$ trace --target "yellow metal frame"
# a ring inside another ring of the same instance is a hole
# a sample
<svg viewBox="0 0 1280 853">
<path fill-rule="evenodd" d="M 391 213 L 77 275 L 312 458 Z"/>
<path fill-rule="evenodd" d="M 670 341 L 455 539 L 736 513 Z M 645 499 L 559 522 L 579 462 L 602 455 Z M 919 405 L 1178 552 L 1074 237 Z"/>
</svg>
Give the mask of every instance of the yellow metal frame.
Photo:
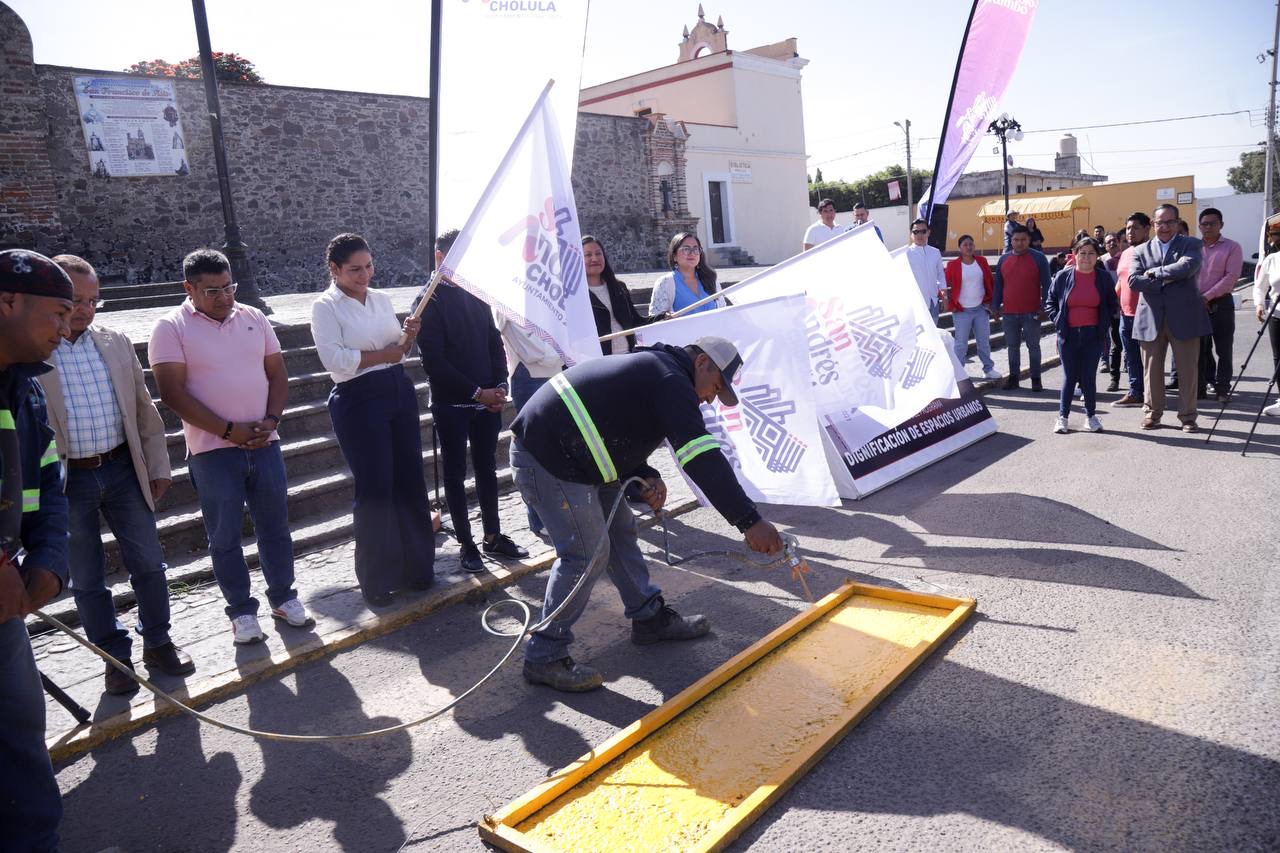
<svg viewBox="0 0 1280 853">
<path fill-rule="evenodd" d="M 775 780 L 760 786 L 725 815 L 693 850 L 714 851 L 724 848 L 797 781 L 874 708 L 975 610 L 975 599 L 949 597 L 849 582 L 738 654 L 537 787 L 492 815 L 485 815 L 478 827 L 482 839 L 500 848 L 518 853 L 554 853 L 558 852 L 518 830 L 517 826 L 760 660 L 766 655 L 856 595 L 951 611 L 937 635 L 919 649 L 904 669 L 886 678 L 873 695 L 861 703 L 849 707 L 849 714 L 832 722 L 815 749 L 779 766 Z"/>
</svg>

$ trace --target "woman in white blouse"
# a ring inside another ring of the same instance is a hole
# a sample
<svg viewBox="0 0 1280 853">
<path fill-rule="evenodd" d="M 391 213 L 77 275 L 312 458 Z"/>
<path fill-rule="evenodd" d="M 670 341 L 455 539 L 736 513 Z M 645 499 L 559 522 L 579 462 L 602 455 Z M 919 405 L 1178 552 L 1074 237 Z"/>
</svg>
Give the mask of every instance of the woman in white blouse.
<svg viewBox="0 0 1280 853">
<path fill-rule="evenodd" d="M 717 292 L 716 274 L 705 257 L 698 237 L 693 232 L 679 232 L 670 241 L 667 254 L 668 266 L 673 270 L 658 279 L 652 292 L 649 308 L 649 316 L 655 318 L 662 314 L 678 311 Z M 698 313 L 725 306 L 726 302 L 722 297 L 689 312 Z"/>
<path fill-rule="evenodd" d="M 1267 322 L 1273 358 L 1273 370 L 1280 371 L 1280 306 L 1273 311 L 1271 307 L 1280 301 L 1280 248 L 1274 248 L 1256 267 L 1253 294 L 1256 316 L 1259 322 Z M 1280 401 L 1264 408 L 1262 413 L 1274 417 L 1280 417 Z M 1278 235 L 1271 232 L 1268 236 L 1273 247 Z"/>
<path fill-rule="evenodd" d="M 433 583 L 435 546 L 422 463 L 420 414 L 415 390 L 402 363 L 419 330 L 420 322 L 411 318 L 400 324 L 389 296 L 369 287 L 375 269 L 368 242 L 356 234 L 340 234 L 331 240 L 325 254 L 332 283 L 312 306 L 312 330 L 319 357 L 335 384 L 328 401 L 334 432 L 354 479 L 355 572 L 364 597 L 371 606 L 386 606 L 400 589 L 425 589 Z"/>
</svg>

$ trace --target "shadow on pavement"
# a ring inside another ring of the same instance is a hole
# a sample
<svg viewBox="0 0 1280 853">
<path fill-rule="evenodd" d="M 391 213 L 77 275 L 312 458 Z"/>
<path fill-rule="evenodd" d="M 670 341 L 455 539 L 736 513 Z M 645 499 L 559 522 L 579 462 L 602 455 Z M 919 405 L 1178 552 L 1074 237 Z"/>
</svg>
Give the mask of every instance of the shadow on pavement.
<svg viewBox="0 0 1280 853">
<path fill-rule="evenodd" d="M 1266 792 L 1280 789 L 1280 762 L 1058 696 L 952 662 L 939 650 L 730 848 L 776 849 L 770 828 L 792 815 L 832 811 L 929 817 L 965 814 L 1025 832 L 1069 849 L 1180 850 L 1274 850 L 1280 840 L 1280 813 Z M 922 847 L 926 838 L 895 838 L 893 844 L 905 848 Z M 874 834 L 875 820 L 856 824 Z M 968 840 L 976 849 L 984 846 L 980 837 Z M 933 827 L 920 830 L 936 841 Z M 950 843 L 971 846 L 953 837 Z"/>
<path fill-rule="evenodd" d="M 156 730 L 154 751 L 143 755 L 137 750 L 138 737 L 123 737 L 106 747 L 77 757 L 74 762 L 94 761 L 90 774 L 73 789 L 64 793 L 64 818 L 61 828 L 63 850 L 69 851 L 96 851 L 115 846 L 128 851 L 163 850 L 175 853 L 214 853 L 231 850 L 236 841 L 237 797 L 243 777 L 231 752 L 218 752 L 207 759 L 202 748 L 201 723 L 187 717 L 165 721 Z"/>
<path fill-rule="evenodd" d="M 264 770 L 250 792 L 249 809 L 264 825 L 284 831 L 313 820 L 332 822 L 334 842 L 343 851 L 395 850 L 405 839 L 405 829 L 383 797 L 391 780 L 408 770 L 415 754 L 408 732 L 398 732 L 373 739 L 315 744 L 259 740 Z M 326 659 L 255 685 L 249 704 L 249 727 L 258 730 L 303 734 L 326 734 L 363 731 L 395 725 L 402 721 L 389 717 L 368 717 L 350 682 Z M 286 680 L 293 680 L 296 692 L 287 686 Z"/>
</svg>

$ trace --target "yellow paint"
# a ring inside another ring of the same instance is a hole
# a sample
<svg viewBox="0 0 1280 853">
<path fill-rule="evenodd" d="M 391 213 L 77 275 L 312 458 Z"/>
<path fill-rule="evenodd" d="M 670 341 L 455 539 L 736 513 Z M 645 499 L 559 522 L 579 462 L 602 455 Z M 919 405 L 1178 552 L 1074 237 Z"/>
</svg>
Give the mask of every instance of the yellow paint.
<svg viewBox="0 0 1280 853">
<path fill-rule="evenodd" d="M 844 593 L 843 601 L 717 688 L 575 785 L 571 784 L 510 831 L 492 832 L 485 836 L 511 849 L 655 851 L 713 847 L 731 837 L 895 685 L 972 607 L 972 603 L 886 590 L 894 596 Z"/>
</svg>

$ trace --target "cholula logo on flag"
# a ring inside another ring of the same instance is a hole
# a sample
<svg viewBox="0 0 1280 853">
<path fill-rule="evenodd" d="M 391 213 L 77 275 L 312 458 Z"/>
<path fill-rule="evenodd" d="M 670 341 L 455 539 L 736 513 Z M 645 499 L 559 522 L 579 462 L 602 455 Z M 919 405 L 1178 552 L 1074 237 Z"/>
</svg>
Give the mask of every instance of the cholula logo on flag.
<svg viewBox="0 0 1280 853">
<path fill-rule="evenodd" d="M 490 305 L 511 323 L 548 343 L 568 365 L 601 356 L 585 282 L 580 230 L 568 167 L 548 97 L 548 82 L 440 267 L 444 276 Z"/>
<path fill-rule="evenodd" d="M 739 407 L 703 407 L 704 419 L 709 433 L 719 438 L 718 433 L 728 438 L 733 434 L 744 429 L 761 460 L 771 473 L 793 473 L 798 470 L 809 444 L 786 427 L 787 418 L 796 415 L 797 407 L 794 400 L 785 399 L 780 389 L 767 383 L 738 389 Z M 735 468 L 742 468 L 735 451 L 725 453 Z M 722 449 L 734 447 L 731 440 L 721 440 Z"/>
</svg>

